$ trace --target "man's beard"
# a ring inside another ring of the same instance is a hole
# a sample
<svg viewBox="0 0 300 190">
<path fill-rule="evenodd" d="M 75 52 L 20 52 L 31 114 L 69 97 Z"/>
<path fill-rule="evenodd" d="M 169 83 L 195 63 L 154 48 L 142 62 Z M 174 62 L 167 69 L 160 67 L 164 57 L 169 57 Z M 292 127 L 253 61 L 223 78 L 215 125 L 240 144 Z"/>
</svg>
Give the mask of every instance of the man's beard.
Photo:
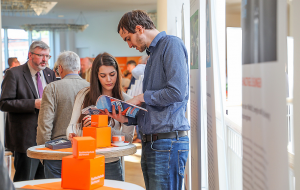
<svg viewBox="0 0 300 190">
<path fill-rule="evenodd" d="M 138 44 L 141 44 L 139 51 L 142 52 L 144 52 L 146 50 L 147 46 L 146 45 L 142 40 L 142 38 L 138 37 L 137 36 L 137 40 Z"/>
<path fill-rule="evenodd" d="M 43 67 L 39 65 L 38 68 L 41 70 L 43 70 L 47 67 L 45 66 Z"/>
<path fill-rule="evenodd" d="M 39 68 L 37 69 L 44 70 L 46 67 L 47 63 L 45 62 L 41 62 L 38 64 L 35 62 L 32 63 L 34 64 Z M 44 67 L 40 65 L 42 64 L 40 63 L 45 63 L 45 66 Z"/>
</svg>

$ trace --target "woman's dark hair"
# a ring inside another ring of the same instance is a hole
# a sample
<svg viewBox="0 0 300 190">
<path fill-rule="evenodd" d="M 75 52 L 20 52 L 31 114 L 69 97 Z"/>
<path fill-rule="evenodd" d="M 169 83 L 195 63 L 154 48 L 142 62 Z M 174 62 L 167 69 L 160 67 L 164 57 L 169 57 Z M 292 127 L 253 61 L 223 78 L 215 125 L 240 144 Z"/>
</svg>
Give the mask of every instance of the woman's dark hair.
<svg viewBox="0 0 300 190">
<path fill-rule="evenodd" d="M 153 22 L 147 13 L 141 10 L 133 10 L 133 11 L 125 13 L 121 19 L 120 20 L 118 26 L 118 34 L 120 31 L 120 29 L 125 29 L 130 33 L 136 33 L 135 30 L 136 26 L 139 25 L 146 29 L 154 29 L 156 28 Z"/>
<path fill-rule="evenodd" d="M 100 95 L 102 95 L 102 86 L 100 82 L 98 77 L 99 69 L 102 66 L 112 66 L 116 69 L 117 73 L 117 79 L 114 87 L 112 90 L 112 97 L 122 100 L 123 100 L 122 90 L 121 83 L 121 75 L 120 68 L 115 58 L 111 55 L 105 52 L 106 53 L 99 54 L 95 59 L 93 62 L 91 70 L 90 81 L 90 85 L 89 92 L 87 93 L 83 102 L 83 108 L 87 107 L 91 105 L 95 105 L 97 100 Z M 82 113 L 78 121 L 80 123 L 85 115 L 84 116 Z"/>
</svg>

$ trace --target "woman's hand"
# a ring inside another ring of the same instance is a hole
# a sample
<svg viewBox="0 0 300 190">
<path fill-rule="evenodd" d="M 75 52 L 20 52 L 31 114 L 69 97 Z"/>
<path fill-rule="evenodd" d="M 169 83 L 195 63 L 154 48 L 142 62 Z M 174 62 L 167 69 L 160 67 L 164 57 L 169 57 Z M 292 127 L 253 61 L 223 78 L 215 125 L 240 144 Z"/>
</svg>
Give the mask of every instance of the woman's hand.
<svg viewBox="0 0 300 190">
<path fill-rule="evenodd" d="M 121 107 L 119 105 L 118 110 L 118 114 L 117 114 L 115 109 L 115 105 L 113 105 L 112 108 L 112 113 L 109 113 L 107 109 L 105 109 L 105 113 L 110 117 L 120 122 L 121 123 L 128 123 L 128 118 L 126 116 L 122 115 Z"/>
<path fill-rule="evenodd" d="M 87 115 L 82 119 L 83 123 L 83 127 L 90 127 L 91 125 L 91 116 L 89 115 Z"/>
<path fill-rule="evenodd" d="M 77 136 L 76 135 L 75 133 L 69 133 L 69 137 L 68 138 L 71 142 L 73 145 L 73 138 Z"/>
</svg>

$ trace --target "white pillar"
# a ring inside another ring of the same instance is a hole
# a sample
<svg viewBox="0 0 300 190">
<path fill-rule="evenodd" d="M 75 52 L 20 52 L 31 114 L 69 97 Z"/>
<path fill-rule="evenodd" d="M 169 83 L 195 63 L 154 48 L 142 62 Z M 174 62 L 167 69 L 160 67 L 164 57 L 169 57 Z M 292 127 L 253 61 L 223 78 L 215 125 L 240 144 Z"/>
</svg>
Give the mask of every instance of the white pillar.
<svg viewBox="0 0 300 190">
<path fill-rule="evenodd" d="M 300 117 L 298 117 L 298 113 L 300 113 L 300 74 L 299 76 L 300 70 L 300 53 L 299 55 L 300 49 L 300 27 L 299 23 L 300 13 L 298 9 L 299 7 L 300 9 L 300 0 L 292 0 L 290 6 L 291 15 L 290 19 L 291 23 L 290 30 L 291 28 L 291 34 L 294 39 L 294 89 L 293 100 L 294 116 L 295 114 L 294 121 L 294 151 L 295 155 L 294 160 L 294 164 L 295 184 L 295 188 L 296 190 L 300 190 L 300 135 Z"/>
<path fill-rule="evenodd" d="M 166 33 L 168 28 L 167 26 L 168 22 L 167 24 L 167 18 L 168 12 L 167 10 L 168 0 L 157 0 L 157 29 L 160 31 L 166 31 Z"/>
</svg>

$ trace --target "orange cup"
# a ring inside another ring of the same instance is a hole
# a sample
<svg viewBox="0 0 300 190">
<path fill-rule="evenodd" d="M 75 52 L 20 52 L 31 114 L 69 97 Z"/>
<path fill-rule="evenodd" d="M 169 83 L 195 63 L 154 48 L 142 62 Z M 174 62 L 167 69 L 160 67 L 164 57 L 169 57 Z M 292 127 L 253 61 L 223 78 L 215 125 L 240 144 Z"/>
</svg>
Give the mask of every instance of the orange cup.
<svg viewBox="0 0 300 190">
<path fill-rule="evenodd" d="M 112 136 L 112 139 L 113 143 L 123 143 L 125 140 L 125 136 L 121 135 L 116 135 Z"/>
</svg>

